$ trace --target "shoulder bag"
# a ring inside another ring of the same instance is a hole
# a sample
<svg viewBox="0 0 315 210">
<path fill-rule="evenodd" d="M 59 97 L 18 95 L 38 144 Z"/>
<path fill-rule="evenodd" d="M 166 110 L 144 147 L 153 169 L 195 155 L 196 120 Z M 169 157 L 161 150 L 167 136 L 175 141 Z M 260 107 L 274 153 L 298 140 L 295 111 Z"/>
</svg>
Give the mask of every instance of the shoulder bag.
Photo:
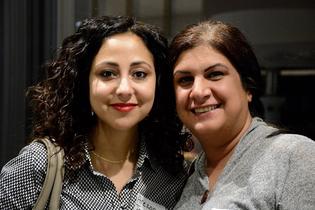
<svg viewBox="0 0 315 210">
<path fill-rule="evenodd" d="M 51 141 L 47 137 L 42 139 L 36 139 L 35 141 L 43 143 L 47 149 L 47 153 L 48 161 L 46 175 L 42 189 L 36 202 L 32 210 L 41 210 L 45 209 L 47 203 L 49 200 L 48 209 L 51 210 L 55 210 L 59 209 L 60 203 L 60 196 L 62 188 L 63 181 L 64 175 L 64 150 L 60 147 L 56 145 Z"/>
</svg>

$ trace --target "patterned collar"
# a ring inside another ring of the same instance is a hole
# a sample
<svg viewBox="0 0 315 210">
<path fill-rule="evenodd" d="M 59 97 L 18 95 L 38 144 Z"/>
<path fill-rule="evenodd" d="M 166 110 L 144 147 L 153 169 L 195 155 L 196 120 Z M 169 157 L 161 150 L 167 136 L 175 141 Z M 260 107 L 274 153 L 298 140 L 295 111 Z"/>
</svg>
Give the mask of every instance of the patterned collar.
<svg viewBox="0 0 315 210">
<path fill-rule="evenodd" d="M 141 171 L 144 166 L 145 165 L 149 166 L 153 170 L 155 171 L 158 170 L 158 165 L 152 156 L 152 155 L 149 154 L 144 138 L 140 138 L 140 142 L 139 155 L 137 162 L 136 167 L 137 170 Z M 86 165 L 88 162 L 89 168 L 92 172 L 93 170 L 93 168 L 90 155 L 88 145 L 85 149 L 85 154 L 86 160 L 85 158 Z"/>
</svg>

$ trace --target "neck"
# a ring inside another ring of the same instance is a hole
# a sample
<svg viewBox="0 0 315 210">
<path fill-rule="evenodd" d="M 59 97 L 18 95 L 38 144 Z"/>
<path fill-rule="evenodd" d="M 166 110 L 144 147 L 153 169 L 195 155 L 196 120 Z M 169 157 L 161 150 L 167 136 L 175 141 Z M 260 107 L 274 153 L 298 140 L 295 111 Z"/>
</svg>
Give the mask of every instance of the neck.
<svg viewBox="0 0 315 210">
<path fill-rule="evenodd" d="M 138 134 L 137 129 L 131 129 L 127 131 L 123 131 L 103 129 L 102 127 L 96 127 L 92 133 L 90 138 L 91 142 L 94 147 L 94 151 L 97 155 L 109 160 L 117 161 L 122 160 L 127 160 L 136 150 L 138 139 Z"/>
<path fill-rule="evenodd" d="M 216 133 L 212 133 L 211 136 L 207 135 L 202 135 L 207 137 L 202 139 L 199 135 L 199 140 L 201 144 L 206 155 L 206 161 L 205 165 L 206 171 L 205 171 L 208 176 L 209 182 L 209 188 L 211 192 L 216 184 L 219 177 L 223 170 L 233 153 L 237 145 L 242 137 L 246 132 L 250 125 L 251 121 L 250 115 L 246 120 L 241 128 L 235 130 L 238 130 L 234 136 L 231 128 L 225 130 L 221 129 L 221 131 Z"/>
<path fill-rule="evenodd" d="M 224 167 L 226 163 L 230 157 L 233 153 L 236 146 L 237 146 L 241 139 L 248 129 L 251 123 L 251 118 L 249 115 L 248 117 L 240 128 L 236 128 L 234 133 L 233 129 L 229 128 L 225 130 L 220 130 L 219 132 L 213 133 L 210 135 L 196 136 L 199 140 L 202 146 L 207 158 L 207 166 L 210 168 L 214 168 L 219 166 Z M 201 138 L 205 136 L 207 138 Z"/>
<path fill-rule="evenodd" d="M 206 155 L 206 165 L 209 170 L 215 168 L 220 167 L 218 168 L 223 168 L 230 157 L 232 155 L 235 148 L 239 141 L 239 139 L 234 139 L 234 140 L 228 143 L 228 144 L 221 147 L 204 147 L 204 145 L 203 144 L 204 151 Z"/>
</svg>

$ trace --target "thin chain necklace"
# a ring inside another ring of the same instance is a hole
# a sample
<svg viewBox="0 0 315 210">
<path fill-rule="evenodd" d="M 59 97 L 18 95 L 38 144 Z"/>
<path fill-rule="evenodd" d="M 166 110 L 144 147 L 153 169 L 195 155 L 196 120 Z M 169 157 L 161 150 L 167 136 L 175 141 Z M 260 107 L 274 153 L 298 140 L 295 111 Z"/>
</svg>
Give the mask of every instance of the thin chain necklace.
<svg viewBox="0 0 315 210">
<path fill-rule="evenodd" d="M 97 157 L 106 162 L 114 164 L 118 164 L 122 163 L 127 159 L 117 160 L 112 160 L 105 158 L 98 154 L 94 151 L 91 151 L 91 153 L 95 155 Z"/>
</svg>

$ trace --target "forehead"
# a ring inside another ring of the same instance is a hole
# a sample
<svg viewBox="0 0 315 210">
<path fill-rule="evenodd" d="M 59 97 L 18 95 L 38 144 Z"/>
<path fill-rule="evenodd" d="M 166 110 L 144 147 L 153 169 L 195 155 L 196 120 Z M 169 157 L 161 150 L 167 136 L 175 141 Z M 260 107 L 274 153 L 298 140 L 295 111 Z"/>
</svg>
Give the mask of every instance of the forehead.
<svg viewBox="0 0 315 210">
<path fill-rule="evenodd" d="M 143 41 L 142 38 L 135 34 L 131 32 L 123 32 L 125 33 L 121 33 L 110 36 L 104 39 L 94 59 L 99 59 L 105 56 L 113 57 L 114 56 L 118 56 L 122 58 L 125 56 L 131 57 L 136 55 L 141 56 L 148 58 L 153 59 L 153 56 L 151 52 L 147 47 Z"/>
<path fill-rule="evenodd" d="M 122 32 L 124 33 L 120 33 L 112 35 L 103 39 L 102 46 L 106 45 L 107 46 L 112 46 L 119 45 L 117 44 L 124 45 L 127 49 L 127 47 L 131 47 L 135 45 L 135 42 L 137 45 L 141 45 L 146 48 L 147 48 L 141 37 L 140 37 L 136 34 L 132 32 Z"/>
<path fill-rule="evenodd" d="M 180 70 L 197 69 L 203 69 L 213 65 L 220 64 L 221 64 L 230 68 L 234 68 L 233 67 L 230 61 L 221 53 L 219 51 L 208 45 L 204 44 L 205 45 L 200 45 L 190 49 L 183 51 L 179 56 L 174 66 L 174 71 Z"/>
</svg>

